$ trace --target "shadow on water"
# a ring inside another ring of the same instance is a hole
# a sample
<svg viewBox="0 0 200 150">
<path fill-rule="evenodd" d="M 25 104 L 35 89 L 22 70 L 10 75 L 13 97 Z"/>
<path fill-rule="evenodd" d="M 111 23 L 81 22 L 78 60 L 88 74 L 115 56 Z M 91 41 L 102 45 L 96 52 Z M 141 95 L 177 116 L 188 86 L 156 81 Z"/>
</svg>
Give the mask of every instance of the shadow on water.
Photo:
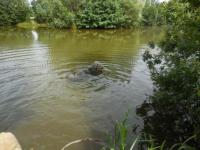
<svg viewBox="0 0 200 150">
<path fill-rule="evenodd" d="M 175 145 L 177 146 L 177 143 L 188 141 L 184 143 L 186 143 L 189 145 L 193 145 L 198 149 L 199 146 L 200 148 L 200 140 L 198 137 L 192 138 L 191 137 L 197 136 L 195 132 L 194 134 L 195 129 L 199 124 L 199 120 L 197 119 L 199 115 L 192 112 L 188 111 L 188 107 L 189 105 L 189 109 L 197 107 L 200 103 L 198 101 L 194 101 L 196 102 L 191 104 L 189 103 L 191 102 L 181 103 L 177 101 L 166 98 L 167 99 L 160 99 L 152 101 L 145 101 L 144 103 L 137 108 L 137 114 L 142 117 L 144 122 L 144 126 L 142 130 L 150 135 L 154 138 L 156 139 L 156 144 L 161 145 L 165 140 L 165 146 L 171 147 Z M 154 98 L 150 97 L 151 100 Z M 192 139 L 188 140 L 190 137 Z M 155 94 L 157 94 L 156 91 Z"/>
<path fill-rule="evenodd" d="M 74 32 L 67 30 L 54 30 L 40 29 L 36 31 L 22 30 L 10 31 L 8 30 L 0 32 L 0 50 L 0 67 L 1 71 L 0 86 L 0 108 L 1 130 L 12 130 L 17 136 L 25 149 L 32 147 L 35 149 L 58 149 L 68 142 L 81 138 L 90 137 L 102 138 L 105 132 L 112 129 L 114 121 L 120 118 L 128 108 L 133 108 L 142 103 L 145 98 L 145 94 L 150 94 L 152 91 L 152 83 L 150 79 L 148 70 L 141 57 L 144 48 L 149 41 L 158 41 L 162 36 L 162 29 L 114 30 L 83 30 Z M 87 68 L 93 61 L 98 61 L 103 64 L 105 70 L 103 74 L 97 77 L 87 76 L 80 76 L 80 80 L 70 80 L 69 76 L 82 70 Z M 142 124 L 141 120 L 134 113 L 132 122 Z M 88 144 L 76 147 L 76 149 L 95 149 L 91 147 Z M 11 114 L 11 120 L 7 115 Z M 12 123 L 12 128 L 8 125 Z"/>
</svg>

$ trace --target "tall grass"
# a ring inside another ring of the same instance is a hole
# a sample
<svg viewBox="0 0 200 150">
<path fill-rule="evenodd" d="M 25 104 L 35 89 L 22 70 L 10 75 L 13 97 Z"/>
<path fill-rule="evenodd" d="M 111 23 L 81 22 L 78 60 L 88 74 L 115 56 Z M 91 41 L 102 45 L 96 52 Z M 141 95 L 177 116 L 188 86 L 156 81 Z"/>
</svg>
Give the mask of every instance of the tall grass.
<svg viewBox="0 0 200 150">
<path fill-rule="evenodd" d="M 131 140 L 131 145 L 130 142 L 130 137 L 127 135 L 134 134 L 132 133 L 127 132 L 130 131 L 128 123 L 128 111 L 125 115 L 124 119 L 121 121 L 116 122 L 115 126 L 114 124 L 114 129 L 113 133 L 109 133 L 107 136 L 107 140 L 96 139 L 90 138 L 81 139 L 73 141 L 65 145 L 62 149 L 63 150 L 67 150 L 67 148 L 74 144 L 75 144 L 88 141 L 98 145 L 100 145 L 102 146 L 101 150 L 195 150 L 197 149 L 187 144 L 193 139 L 197 137 L 195 135 L 182 142 L 176 143 L 172 144 L 174 145 L 169 145 L 168 146 L 167 141 L 164 141 L 159 145 L 155 137 L 152 136 L 147 133 L 140 132 L 136 137 L 136 138 Z"/>
<path fill-rule="evenodd" d="M 156 138 L 153 138 L 153 136 L 146 133 L 141 132 L 136 138 L 132 140 L 132 144 L 131 145 L 129 144 L 128 135 L 128 131 L 129 131 L 128 127 L 129 127 L 127 123 L 128 119 L 128 112 L 127 114 L 126 112 L 125 117 L 123 120 L 116 123 L 114 129 L 114 133 L 113 137 L 110 133 L 109 138 L 105 144 L 107 146 L 105 146 L 100 150 L 197 150 L 193 147 L 188 145 L 189 142 L 196 137 L 195 135 L 182 142 L 176 143 L 175 143 L 172 145 L 167 145 L 167 141 L 163 141 L 162 144 L 159 145 L 157 142 Z"/>
</svg>

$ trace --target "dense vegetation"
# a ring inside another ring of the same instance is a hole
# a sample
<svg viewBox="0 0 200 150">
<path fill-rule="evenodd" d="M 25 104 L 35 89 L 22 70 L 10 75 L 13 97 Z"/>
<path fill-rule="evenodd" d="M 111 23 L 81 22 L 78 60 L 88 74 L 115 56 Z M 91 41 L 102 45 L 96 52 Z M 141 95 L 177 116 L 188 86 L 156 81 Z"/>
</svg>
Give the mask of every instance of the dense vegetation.
<svg viewBox="0 0 200 150">
<path fill-rule="evenodd" d="M 32 3 L 32 8 L 34 12 L 36 21 L 39 23 L 45 23 L 49 25 L 50 26 L 58 28 L 66 28 L 71 27 L 73 19 L 73 16 L 63 4 L 60 0 L 39 0 L 35 1 L 35 0 Z"/>
<path fill-rule="evenodd" d="M 144 58 L 150 69 L 155 86 L 154 93 L 138 110 L 138 112 L 144 119 L 144 132 L 152 135 L 157 139 L 158 145 L 165 141 L 168 146 L 190 139 L 189 145 L 195 149 L 200 149 L 200 73 L 200 9 L 200 1 L 174 1 L 169 2 L 170 9 L 169 12 L 170 17 L 168 19 L 171 25 L 169 26 L 165 40 L 161 44 L 161 53 L 152 55 L 149 51 L 145 51 Z M 148 116 L 150 110 L 153 114 Z M 189 147 L 185 148 L 189 150 Z M 194 137 L 190 140 L 193 135 Z"/>
<path fill-rule="evenodd" d="M 77 17 L 77 26 L 80 28 L 113 28 L 126 27 L 130 27 L 136 25 L 138 21 L 140 8 L 136 5 L 139 5 L 136 1 L 132 0 L 91 0 L 82 4 L 82 8 L 78 14 Z"/>
<path fill-rule="evenodd" d="M 41 24 L 46 24 L 51 27 L 62 28 L 69 28 L 73 26 L 80 28 L 129 28 L 142 25 L 146 25 L 150 26 L 155 25 L 163 25 L 170 22 L 172 12 L 175 10 L 172 8 L 168 11 L 167 3 L 158 3 L 157 1 L 153 0 L 139 1 L 141 0 L 32 0 L 32 7 L 29 7 L 25 0 L 10 0 L 6 1 L 2 0 L 0 2 L 0 25 L 14 25 L 25 20 L 29 20 L 30 14 L 35 17 L 35 21 Z"/>
<path fill-rule="evenodd" d="M 165 40 L 160 45 L 161 51 L 157 54 L 152 54 L 147 50 L 144 55 L 144 61 L 146 61 L 151 72 L 152 78 L 155 86 L 153 95 L 137 110 L 138 114 L 142 116 L 144 120 L 144 127 L 143 131 L 156 139 L 155 145 L 162 145 L 164 140 L 166 148 L 172 147 L 175 143 L 183 143 L 188 140 L 188 146 L 200 149 L 200 62 L 200 0 L 173 0 L 168 3 L 158 3 L 153 0 L 148 0 L 144 3 L 134 0 L 38 0 L 32 1 L 32 9 L 35 20 L 39 23 L 43 23 L 47 24 L 51 27 L 64 28 L 69 28 L 73 26 L 80 28 L 128 28 L 140 25 L 148 26 L 157 25 L 168 25 L 168 28 Z M 27 20 L 30 15 L 30 9 L 24 0 L 0 0 L 0 26 L 7 25 L 15 25 L 20 22 Z M 124 147 L 118 149 L 125 149 L 124 138 L 120 142 L 115 139 L 111 147 Z M 119 136 L 126 136 L 127 132 L 123 127 L 124 123 L 117 126 L 120 131 Z M 154 47 L 153 42 L 150 47 Z M 122 131 L 126 133 L 121 133 Z M 117 143 L 120 145 L 115 145 Z"/>
<path fill-rule="evenodd" d="M 146 2 L 142 11 L 142 15 L 141 24 L 147 26 L 158 25 L 162 25 L 166 23 L 165 18 L 166 12 L 164 11 L 166 11 L 165 7 L 165 3 L 160 3 L 162 4 L 155 2 L 157 1 L 151 0 L 146 0 Z"/>
<path fill-rule="evenodd" d="M 0 26 L 16 25 L 16 24 L 24 21 L 27 20 L 30 14 L 30 9 L 27 2 L 23 0 L 0 0 Z"/>
<path fill-rule="evenodd" d="M 78 0 L 74 1 L 70 0 L 36 0 L 38 1 L 33 1 L 32 6 L 37 22 L 49 24 L 50 26 L 64 28 L 68 28 L 74 25 L 79 28 L 129 28 L 142 25 L 148 26 L 157 25 L 162 25 L 170 23 L 172 11 L 177 11 L 172 8 L 169 12 L 168 9 L 169 9 L 167 3 L 159 3 L 154 0 L 146 0 L 145 2 L 137 0 Z"/>
<path fill-rule="evenodd" d="M 35 21 L 41 24 L 45 24 L 50 27 L 61 28 L 70 28 L 73 26 L 80 28 L 129 28 L 137 26 L 146 26 L 161 25 L 172 24 L 174 19 L 176 18 L 176 12 L 180 12 L 184 11 L 183 6 L 178 3 L 171 2 L 167 3 L 159 3 L 155 0 L 148 0 L 144 1 L 134 0 L 32 0 L 32 7 L 29 6 L 26 0 L 0 0 L 0 26 L 13 25 L 26 21 L 29 21 L 30 17 L 31 16 L 35 17 Z"/>
<path fill-rule="evenodd" d="M 91 0 L 83 1 L 85 0 L 76 1 L 76 3 L 72 1 L 62 0 L 64 1 L 58 0 L 38 0 L 32 2 L 33 9 L 37 22 L 42 23 L 46 23 L 51 25 L 55 27 L 63 27 L 67 28 L 72 26 L 72 24 L 76 25 L 79 28 L 114 28 L 127 27 L 131 27 L 137 24 L 139 20 L 139 15 L 141 10 L 140 3 L 135 0 Z"/>
<path fill-rule="evenodd" d="M 142 132 L 139 134 L 134 138 L 132 132 L 136 133 L 135 132 L 137 126 L 133 127 L 132 131 L 131 133 L 131 128 L 129 123 L 128 125 L 128 111 L 122 121 L 117 121 L 114 127 L 113 135 L 109 135 L 107 139 L 109 139 L 103 144 L 103 148 L 100 150 L 135 150 L 133 149 L 142 150 L 193 150 L 197 149 L 195 147 L 190 145 L 190 143 L 195 137 L 196 139 L 195 135 L 190 137 L 183 141 L 180 141 L 176 143 L 173 143 L 171 146 L 166 143 L 166 141 L 162 141 L 162 143 L 158 143 L 157 141 L 158 141 L 156 138 L 151 135 L 147 133 Z M 95 143 L 98 144 L 100 143 Z"/>
</svg>

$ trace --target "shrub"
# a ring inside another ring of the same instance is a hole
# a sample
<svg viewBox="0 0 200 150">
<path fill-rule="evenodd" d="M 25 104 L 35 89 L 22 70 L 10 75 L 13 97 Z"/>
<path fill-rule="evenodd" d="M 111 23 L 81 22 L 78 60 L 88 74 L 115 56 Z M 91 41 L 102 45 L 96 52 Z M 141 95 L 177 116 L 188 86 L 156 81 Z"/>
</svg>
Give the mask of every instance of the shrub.
<svg viewBox="0 0 200 150">
<path fill-rule="evenodd" d="M 81 6 L 84 2 L 84 0 L 62 0 L 65 7 L 67 7 L 67 8 L 69 11 L 75 13 L 73 14 L 77 14 L 77 13 L 81 8 Z"/>
<path fill-rule="evenodd" d="M 77 26 L 80 28 L 112 28 L 129 27 L 135 25 L 138 19 L 139 13 L 136 3 L 133 2 L 135 1 L 127 0 L 89 0 L 84 3 L 83 4 L 77 16 Z"/>
<path fill-rule="evenodd" d="M 142 25 L 148 26 L 157 25 L 162 25 L 166 24 L 166 12 L 167 8 L 166 7 L 167 3 L 158 3 L 157 1 L 153 0 L 146 0 L 144 7 L 142 11 L 142 19 L 141 21 Z"/>
<path fill-rule="evenodd" d="M 60 0 L 36 0 L 38 1 L 33 1 L 32 4 L 33 7 L 32 7 L 35 14 L 35 18 L 37 22 L 41 23 L 45 23 L 53 27 L 60 28 L 67 28 L 71 27 L 71 26 L 73 22 L 73 16 L 67 9 Z"/>
<path fill-rule="evenodd" d="M 172 0 L 174 1 L 169 1 L 166 6 L 165 11 L 165 13 L 166 23 L 170 25 L 174 23 L 178 18 L 180 16 L 183 14 L 185 14 L 187 4 L 178 2 L 177 0 Z"/>
<path fill-rule="evenodd" d="M 123 13 L 123 21 L 121 26 L 126 27 L 130 27 L 137 26 L 139 23 L 140 15 L 142 8 L 141 2 L 140 4 L 137 0 L 122 0 L 121 2 L 121 6 Z"/>
<path fill-rule="evenodd" d="M 77 26 L 80 28 L 116 28 L 117 26 L 120 22 L 121 18 L 120 19 L 122 12 L 121 14 L 121 9 L 119 3 L 118 4 L 116 0 L 112 1 L 113 0 L 98 0 L 100 1 L 94 0 L 88 0 L 90 1 L 86 1 L 82 6 L 82 10 L 78 13 L 77 18 Z"/>
</svg>

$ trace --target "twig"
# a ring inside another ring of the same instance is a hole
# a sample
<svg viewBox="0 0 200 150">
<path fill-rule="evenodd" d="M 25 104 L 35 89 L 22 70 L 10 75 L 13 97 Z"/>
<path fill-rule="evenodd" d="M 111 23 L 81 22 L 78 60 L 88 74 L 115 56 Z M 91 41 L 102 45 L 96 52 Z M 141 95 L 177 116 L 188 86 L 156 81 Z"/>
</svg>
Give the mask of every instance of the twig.
<svg viewBox="0 0 200 150">
<path fill-rule="evenodd" d="M 75 144 L 88 141 L 91 142 L 92 142 L 99 145 L 106 146 L 106 145 L 102 140 L 98 139 L 89 138 L 85 138 L 83 139 L 79 139 L 71 142 L 65 145 L 61 150 L 64 150 L 74 144 Z"/>
<path fill-rule="evenodd" d="M 139 137 L 137 137 L 132 144 L 130 150 L 134 150 L 133 149 L 138 141 Z"/>
</svg>

